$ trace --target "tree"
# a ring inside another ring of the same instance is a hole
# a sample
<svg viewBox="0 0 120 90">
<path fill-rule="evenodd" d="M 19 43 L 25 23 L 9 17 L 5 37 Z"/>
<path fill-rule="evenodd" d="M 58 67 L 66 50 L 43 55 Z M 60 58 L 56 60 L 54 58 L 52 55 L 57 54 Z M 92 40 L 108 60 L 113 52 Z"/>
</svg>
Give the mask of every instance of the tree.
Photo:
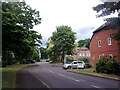
<svg viewBox="0 0 120 90">
<path fill-rule="evenodd" d="M 115 1 L 117 2 L 103 2 L 103 4 L 100 4 L 95 7 L 93 7 L 93 10 L 97 11 L 97 13 L 101 11 L 103 11 L 99 14 L 97 14 L 97 17 L 106 16 L 116 12 L 117 11 L 118 12 L 118 16 L 120 16 L 120 11 L 119 13 L 120 7 L 120 0 L 118 3 L 117 0 Z"/>
<path fill-rule="evenodd" d="M 80 47 L 84 46 L 88 48 L 91 48 L 89 46 L 90 38 L 83 40 L 79 40 L 78 43 L 78 47 Z"/>
<path fill-rule="evenodd" d="M 40 39 L 42 38 L 41 34 L 33 30 L 32 30 L 34 25 L 36 25 L 40 24 L 41 20 L 40 15 L 39 17 L 39 12 L 35 10 L 32 10 L 30 6 L 26 5 L 26 3 L 24 2 L 11 2 L 5 3 L 7 2 L 2 2 L 2 11 L 1 11 L 3 16 L 2 17 L 2 33 L 3 47 L 3 51 L 2 49 L 3 55 L 3 61 L 10 61 L 10 59 L 8 59 L 8 54 L 12 53 L 13 52 L 15 56 L 16 59 L 22 61 L 20 60 L 25 59 L 32 58 L 34 53 L 36 53 L 36 46 L 39 46 L 41 43 Z"/>
<path fill-rule="evenodd" d="M 40 48 L 41 55 L 41 59 L 47 59 L 48 58 L 47 49 L 43 47 Z"/>
<path fill-rule="evenodd" d="M 73 53 L 73 50 L 75 46 L 75 42 L 76 38 L 75 36 L 75 32 L 73 32 L 71 27 L 62 25 L 63 26 L 60 26 L 56 27 L 56 31 L 54 32 L 53 33 L 51 38 L 50 39 L 50 40 L 52 43 L 51 49 L 53 53 L 53 55 L 60 56 L 61 56 L 61 60 L 64 64 L 64 58 L 67 53 L 69 55 Z"/>
<path fill-rule="evenodd" d="M 116 12 L 118 13 L 118 17 L 116 18 L 109 18 L 105 19 L 108 21 L 112 21 L 117 22 L 117 28 L 119 31 L 118 33 L 112 35 L 113 39 L 118 40 L 120 40 L 120 26 L 119 27 L 120 23 L 120 1 L 115 0 L 117 1 L 115 2 L 103 2 L 103 4 L 100 4 L 95 7 L 93 7 L 93 10 L 97 11 L 97 13 L 102 12 L 99 14 L 97 14 L 97 17 L 101 17 L 109 15 Z"/>
</svg>

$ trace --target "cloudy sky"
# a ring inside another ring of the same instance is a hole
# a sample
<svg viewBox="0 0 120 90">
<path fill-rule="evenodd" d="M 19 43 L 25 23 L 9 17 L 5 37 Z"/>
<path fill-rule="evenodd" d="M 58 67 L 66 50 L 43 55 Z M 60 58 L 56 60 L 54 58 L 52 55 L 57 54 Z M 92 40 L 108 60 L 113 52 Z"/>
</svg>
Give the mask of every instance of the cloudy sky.
<svg viewBox="0 0 120 90">
<path fill-rule="evenodd" d="M 56 26 L 65 25 L 66 25 L 70 26 L 73 30 L 73 31 L 77 32 L 76 36 L 77 38 L 76 42 L 77 41 L 82 39 L 91 38 L 92 34 L 93 31 L 97 28 L 104 23 L 103 18 L 96 18 L 95 16 L 97 13 L 91 8 L 101 3 L 103 3 L 99 1 L 101 0 L 25 0 L 27 4 L 31 6 L 33 10 L 34 9 L 35 9 L 40 12 L 40 16 L 42 19 L 41 24 L 38 25 L 34 27 L 34 30 L 38 31 L 43 37 L 42 41 L 43 45 L 41 46 L 45 46 L 45 44 L 47 40 L 52 34 L 52 32 L 56 30 Z"/>
</svg>

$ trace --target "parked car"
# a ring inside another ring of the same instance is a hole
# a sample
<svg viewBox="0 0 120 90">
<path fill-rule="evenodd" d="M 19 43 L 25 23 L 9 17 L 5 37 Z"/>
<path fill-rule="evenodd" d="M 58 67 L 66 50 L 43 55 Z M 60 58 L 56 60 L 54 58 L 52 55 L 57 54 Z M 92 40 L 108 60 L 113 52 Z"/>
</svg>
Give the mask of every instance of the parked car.
<svg viewBox="0 0 120 90">
<path fill-rule="evenodd" d="M 65 69 L 72 69 L 85 68 L 85 64 L 84 61 L 74 61 L 69 64 L 64 64 L 63 67 Z"/>
<path fill-rule="evenodd" d="M 31 63 L 35 63 L 37 61 L 33 60 L 27 60 L 26 62 L 27 64 Z"/>
<path fill-rule="evenodd" d="M 53 60 L 50 60 L 49 63 L 53 63 Z"/>
</svg>

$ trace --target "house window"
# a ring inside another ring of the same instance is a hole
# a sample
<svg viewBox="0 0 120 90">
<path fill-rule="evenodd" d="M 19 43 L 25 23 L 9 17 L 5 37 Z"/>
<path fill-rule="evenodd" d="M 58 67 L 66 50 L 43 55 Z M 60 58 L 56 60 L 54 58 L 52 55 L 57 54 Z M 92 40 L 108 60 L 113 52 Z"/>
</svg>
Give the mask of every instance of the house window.
<svg viewBox="0 0 120 90">
<path fill-rule="evenodd" d="M 98 43 L 98 47 L 101 47 L 101 40 L 99 40 Z"/>
<path fill-rule="evenodd" d="M 109 54 L 109 58 L 113 58 L 113 55 L 111 54 Z"/>
<path fill-rule="evenodd" d="M 90 57 L 90 52 L 89 55 Z"/>
<path fill-rule="evenodd" d="M 81 55 L 82 54 L 78 55 L 81 56 Z"/>
<path fill-rule="evenodd" d="M 110 36 L 108 39 L 108 45 L 112 45 Z"/>
<path fill-rule="evenodd" d="M 85 56 L 84 52 L 83 55 L 84 56 Z"/>
</svg>

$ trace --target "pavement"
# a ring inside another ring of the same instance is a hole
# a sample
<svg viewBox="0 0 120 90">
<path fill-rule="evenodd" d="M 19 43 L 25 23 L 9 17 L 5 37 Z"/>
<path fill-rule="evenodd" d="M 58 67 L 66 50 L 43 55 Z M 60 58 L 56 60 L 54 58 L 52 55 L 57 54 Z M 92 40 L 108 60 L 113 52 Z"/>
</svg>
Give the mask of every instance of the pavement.
<svg viewBox="0 0 120 90">
<path fill-rule="evenodd" d="M 16 83 L 15 88 L 26 89 L 33 89 L 31 90 L 35 89 L 35 90 L 39 88 L 42 88 L 47 89 L 47 86 L 42 83 L 44 82 L 42 82 L 32 75 L 29 71 L 29 69 L 30 69 L 37 66 L 38 65 L 35 65 L 27 67 L 20 69 L 22 70 L 17 71 L 16 76 L 17 76 L 16 79 Z"/>
<path fill-rule="evenodd" d="M 30 67 L 27 67 L 22 69 L 17 72 L 16 87 L 17 88 L 33 89 L 37 90 L 35 89 L 45 88 L 43 89 L 58 88 L 70 88 L 68 89 L 73 88 L 71 89 L 76 88 L 92 88 L 92 89 L 94 88 L 95 90 L 99 88 L 99 89 L 108 88 L 113 88 L 110 90 L 113 90 L 114 87 L 115 89 L 119 87 L 120 83 L 120 81 L 110 79 L 106 78 L 98 77 L 99 76 L 95 77 L 97 76 L 86 75 L 81 73 L 68 72 L 61 67 L 55 67 L 54 65 L 46 63 L 36 63 L 36 64 Z M 119 90 L 118 88 L 117 90 Z"/>
</svg>

